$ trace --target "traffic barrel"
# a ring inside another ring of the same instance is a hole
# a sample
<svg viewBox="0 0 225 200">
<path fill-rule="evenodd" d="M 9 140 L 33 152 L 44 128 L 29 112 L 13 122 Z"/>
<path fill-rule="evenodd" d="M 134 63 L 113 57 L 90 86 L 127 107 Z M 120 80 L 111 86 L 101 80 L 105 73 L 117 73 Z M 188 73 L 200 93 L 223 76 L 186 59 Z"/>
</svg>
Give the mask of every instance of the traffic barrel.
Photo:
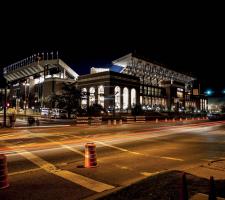
<svg viewBox="0 0 225 200">
<path fill-rule="evenodd" d="M 165 120 L 166 123 L 168 121 L 166 117 Z"/>
<path fill-rule="evenodd" d="M 180 120 L 181 121 L 183 121 L 181 117 Z"/>
<path fill-rule="evenodd" d="M 120 119 L 119 124 L 122 125 L 122 119 Z"/>
<path fill-rule="evenodd" d="M 86 143 L 85 146 L 85 168 L 89 168 L 96 167 L 97 165 L 96 147 L 96 145 L 94 143 L 90 142 L 91 143 Z"/>
<path fill-rule="evenodd" d="M 5 188 L 9 186 L 8 178 L 8 174 L 7 161 L 6 156 L 4 154 L 0 154 L 0 189 L 1 189 Z"/>
<path fill-rule="evenodd" d="M 116 119 L 113 120 L 113 125 L 116 125 Z"/>
<path fill-rule="evenodd" d="M 158 123 L 158 118 L 156 118 L 156 123 Z"/>
</svg>

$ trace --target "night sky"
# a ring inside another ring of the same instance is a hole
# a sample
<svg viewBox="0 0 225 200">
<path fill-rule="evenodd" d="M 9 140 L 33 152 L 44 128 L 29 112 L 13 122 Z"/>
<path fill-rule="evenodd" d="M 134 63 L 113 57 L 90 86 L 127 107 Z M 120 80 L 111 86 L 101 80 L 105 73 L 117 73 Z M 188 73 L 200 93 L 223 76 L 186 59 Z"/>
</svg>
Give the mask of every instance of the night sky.
<svg viewBox="0 0 225 200">
<path fill-rule="evenodd" d="M 0 47 L 1 51 L 0 62 L 0 66 L 3 67 L 38 52 L 58 51 L 61 58 L 68 64 L 79 74 L 89 73 L 90 66 L 101 66 L 109 63 L 113 60 L 130 52 L 135 52 L 148 58 L 164 64 L 170 68 L 181 72 L 190 73 L 200 80 L 202 91 L 210 88 L 218 94 L 225 88 L 224 73 L 224 52 L 225 42 L 224 37 L 225 33 L 224 28 L 224 12 L 221 5 L 202 4 L 200 5 L 191 5 L 183 4 L 158 6 L 145 4 L 144 3 L 136 4 L 130 2 L 124 5 L 120 4 L 114 5 L 108 3 L 102 6 L 95 4 L 89 5 L 64 5 L 53 2 L 50 5 L 40 1 L 38 5 L 28 5 L 29 8 L 19 4 L 20 9 L 14 9 L 13 11 L 8 8 L 0 15 L 1 29 L 1 42 Z"/>
</svg>

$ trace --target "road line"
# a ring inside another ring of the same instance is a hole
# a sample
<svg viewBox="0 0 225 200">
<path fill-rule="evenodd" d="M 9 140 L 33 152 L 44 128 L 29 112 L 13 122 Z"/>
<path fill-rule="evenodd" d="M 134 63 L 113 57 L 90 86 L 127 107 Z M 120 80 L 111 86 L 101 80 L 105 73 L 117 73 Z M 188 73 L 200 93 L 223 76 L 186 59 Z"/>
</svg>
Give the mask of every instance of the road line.
<svg viewBox="0 0 225 200">
<path fill-rule="evenodd" d="M 9 176 L 17 175 L 26 173 L 33 172 L 41 170 L 41 168 L 36 168 L 32 169 L 26 170 L 16 172 L 8 173 Z"/>
<path fill-rule="evenodd" d="M 137 155 L 144 155 L 144 154 L 137 152 L 130 151 L 126 149 L 122 148 L 112 145 L 102 142 L 98 141 L 93 141 L 100 144 L 104 146 L 110 147 L 121 151 L 126 152 Z"/>
<path fill-rule="evenodd" d="M 72 125 L 47 125 L 45 126 L 32 126 L 28 127 L 30 126 L 20 127 L 14 127 L 14 129 L 20 129 L 27 128 L 25 129 L 29 128 L 27 129 L 38 128 L 43 128 L 56 127 L 67 127 Z"/>
<path fill-rule="evenodd" d="M 84 157 L 84 153 L 67 145 L 66 145 L 61 142 L 50 139 L 42 136 L 37 136 L 35 137 L 40 138 L 48 141 L 56 145 L 58 145 L 64 148 L 69 149 L 69 150 L 81 155 L 82 156 Z M 20 145 L 20 147 L 24 147 L 22 146 Z"/>
<path fill-rule="evenodd" d="M 170 157 L 163 156 L 159 158 L 161 158 L 170 160 L 181 161 L 185 161 L 183 159 Z"/>
<path fill-rule="evenodd" d="M 55 175 L 65 179 L 74 183 L 82 186 L 90 190 L 97 192 L 102 192 L 106 190 L 113 189 L 114 187 L 114 186 L 103 183 L 89 178 L 66 170 L 62 170 L 58 168 L 57 168 L 52 164 L 35 155 L 28 151 L 24 153 L 20 153 L 18 152 L 19 155 L 21 155 L 47 172 Z"/>
<path fill-rule="evenodd" d="M 63 144 L 60 142 L 52 140 L 48 138 L 43 137 L 39 137 L 42 138 L 51 142 L 55 144 L 59 145 L 64 148 L 68 149 L 74 152 L 79 154 L 84 157 L 84 153 L 67 145 Z"/>
<path fill-rule="evenodd" d="M 147 177 L 153 175 L 155 173 L 145 172 L 140 172 L 140 174 Z"/>
</svg>

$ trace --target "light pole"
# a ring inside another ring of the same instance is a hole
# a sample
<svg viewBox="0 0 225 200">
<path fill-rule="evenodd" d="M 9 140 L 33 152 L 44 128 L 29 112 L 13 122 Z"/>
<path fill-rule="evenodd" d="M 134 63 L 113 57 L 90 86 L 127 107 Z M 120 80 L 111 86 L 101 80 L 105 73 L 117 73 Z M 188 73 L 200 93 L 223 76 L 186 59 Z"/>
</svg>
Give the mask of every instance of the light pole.
<svg viewBox="0 0 225 200">
<path fill-rule="evenodd" d="M 24 113 L 26 116 L 27 102 L 27 97 L 26 86 L 29 86 L 30 84 L 25 82 L 24 84 L 23 82 L 24 88 L 25 93 L 24 91 L 25 94 L 24 95 Z M 28 87 L 28 89 L 29 89 L 29 88 Z M 28 91 L 28 93 L 29 93 L 29 92 Z"/>
<path fill-rule="evenodd" d="M 3 127 L 6 127 L 6 117 L 7 103 L 7 80 L 6 83 L 5 89 L 4 100 L 4 114 Z"/>
</svg>

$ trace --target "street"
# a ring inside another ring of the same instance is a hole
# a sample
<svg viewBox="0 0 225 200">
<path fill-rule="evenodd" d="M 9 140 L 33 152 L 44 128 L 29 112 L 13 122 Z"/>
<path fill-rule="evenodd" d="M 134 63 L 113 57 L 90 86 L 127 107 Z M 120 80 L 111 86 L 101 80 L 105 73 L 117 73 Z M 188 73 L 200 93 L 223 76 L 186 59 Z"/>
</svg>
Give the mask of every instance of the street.
<svg viewBox="0 0 225 200">
<path fill-rule="evenodd" d="M 225 159 L 225 121 L 205 121 L 207 120 L 196 123 L 176 126 L 171 125 L 158 127 L 149 123 L 137 124 L 128 124 L 113 126 L 105 126 L 81 127 L 77 126 L 47 127 L 26 128 L 4 129 L 0 130 L 0 154 L 7 154 L 9 179 L 10 187 L 0 190 L 0 199 L 55 199 L 84 199 L 96 194 L 128 185 L 145 177 L 150 176 L 163 171 L 174 169 L 184 169 L 198 164 L 205 163 L 214 160 Z M 87 142 L 94 142 L 96 145 L 98 167 L 94 168 L 84 168 L 84 147 Z"/>
</svg>

